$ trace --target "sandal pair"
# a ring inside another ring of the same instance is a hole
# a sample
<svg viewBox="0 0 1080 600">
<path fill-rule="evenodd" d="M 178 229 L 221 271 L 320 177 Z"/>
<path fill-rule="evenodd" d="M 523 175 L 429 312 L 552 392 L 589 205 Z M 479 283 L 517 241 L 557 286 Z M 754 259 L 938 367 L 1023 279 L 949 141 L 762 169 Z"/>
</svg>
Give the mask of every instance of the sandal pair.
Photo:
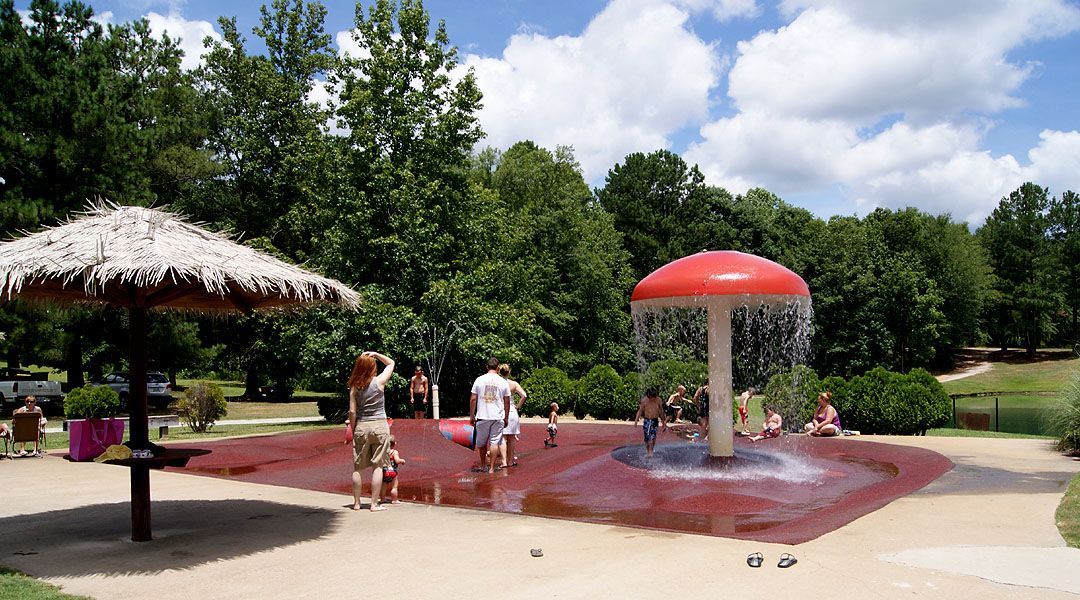
<svg viewBox="0 0 1080 600">
<path fill-rule="evenodd" d="M 788 553 L 783 553 L 780 557 L 779 561 L 777 565 L 780 568 L 789 568 L 798 562 L 794 556 Z M 763 555 L 758 551 L 747 556 L 747 563 L 750 567 L 757 568 L 763 564 Z"/>
</svg>

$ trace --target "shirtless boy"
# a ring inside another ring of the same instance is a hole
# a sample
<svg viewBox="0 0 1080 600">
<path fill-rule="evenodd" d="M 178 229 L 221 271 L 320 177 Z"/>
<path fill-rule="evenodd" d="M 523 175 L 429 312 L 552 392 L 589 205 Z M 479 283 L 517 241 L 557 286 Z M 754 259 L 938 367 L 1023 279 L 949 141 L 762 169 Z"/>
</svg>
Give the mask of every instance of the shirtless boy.
<svg viewBox="0 0 1080 600">
<path fill-rule="evenodd" d="M 410 380 L 410 390 L 411 398 L 414 410 L 414 419 L 420 419 L 425 418 L 427 404 L 428 390 L 428 379 L 423 373 L 422 366 L 418 365 L 415 368 L 414 374 Z"/>
<path fill-rule="evenodd" d="M 686 388 L 680 384 L 675 392 L 667 400 L 666 405 L 671 412 L 672 410 L 674 422 L 678 423 L 680 421 L 682 412 L 682 402 L 685 400 Z"/>
<path fill-rule="evenodd" d="M 667 425 L 667 419 L 662 407 L 660 398 L 655 388 L 649 388 L 639 404 L 639 408 L 636 414 L 634 423 L 635 427 L 639 420 L 643 419 L 643 431 L 646 450 L 646 457 L 652 457 L 658 430 L 658 424 L 662 423 L 664 429 Z"/>
<path fill-rule="evenodd" d="M 762 432 L 750 438 L 751 443 L 764 439 L 780 437 L 782 429 L 782 417 L 776 411 L 775 406 L 769 405 L 765 407 L 766 417 Z"/>
</svg>

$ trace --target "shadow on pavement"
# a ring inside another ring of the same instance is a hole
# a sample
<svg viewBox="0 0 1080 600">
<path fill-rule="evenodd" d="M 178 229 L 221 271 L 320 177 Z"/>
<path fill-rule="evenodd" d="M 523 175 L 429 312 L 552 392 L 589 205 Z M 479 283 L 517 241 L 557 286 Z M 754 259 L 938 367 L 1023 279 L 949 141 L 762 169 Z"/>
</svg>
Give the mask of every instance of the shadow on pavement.
<svg viewBox="0 0 1080 600">
<path fill-rule="evenodd" d="M 36 577 L 59 577 L 89 575 L 151 574 L 171 569 L 187 569 L 206 563 L 245 556 L 320 538 L 334 530 L 342 513 L 326 509 L 270 502 L 237 499 L 233 500 L 154 501 L 153 505 L 154 541 L 142 543 L 130 542 L 130 509 L 128 503 L 105 504 L 0 518 L 0 532 L 4 533 L 0 562 Z"/>
</svg>

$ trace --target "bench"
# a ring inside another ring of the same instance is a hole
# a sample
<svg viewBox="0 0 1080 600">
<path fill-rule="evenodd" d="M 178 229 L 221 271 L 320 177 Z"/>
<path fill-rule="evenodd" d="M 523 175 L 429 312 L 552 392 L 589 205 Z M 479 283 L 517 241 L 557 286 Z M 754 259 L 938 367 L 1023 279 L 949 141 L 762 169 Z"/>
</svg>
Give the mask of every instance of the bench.
<svg viewBox="0 0 1080 600">
<path fill-rule="evenodd" d="M 148 422 L 148 429 L 158 427 L 159 439 L 168 435 L 170 426 L 180 426 L 180 419 L 178 415 L 152 415 L 147 418 Z M 63 421 L 63 431 L 68 431 L 68 421 Z M 118 420 L 128 421 L 128 417 L 123 417 Z M 129 425 L 124 426 L 130 431 Z"/>
</svg>

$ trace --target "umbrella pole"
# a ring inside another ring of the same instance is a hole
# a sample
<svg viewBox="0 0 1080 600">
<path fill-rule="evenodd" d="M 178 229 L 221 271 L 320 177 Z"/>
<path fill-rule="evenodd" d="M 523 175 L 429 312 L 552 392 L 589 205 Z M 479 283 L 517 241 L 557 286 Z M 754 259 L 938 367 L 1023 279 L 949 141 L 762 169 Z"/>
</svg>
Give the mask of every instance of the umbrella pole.
<svg viewBox="0 0 1080 600">
<path fill-rule="evenodd" d="M 146 392 L 147 370 L 146 345 L 147 325 L 147 309 L 133 305 L 129 310 L 130 329 L 129 382 L 129 420 L 130 434 L 129 443 L 133 449 L 146 449 L 148 444 L 148 416 Z M 149 466 L 134 465 L 130 467 L 131 491 L 132 541 L 151 541 L 150 483 Z"/>
</svg>

